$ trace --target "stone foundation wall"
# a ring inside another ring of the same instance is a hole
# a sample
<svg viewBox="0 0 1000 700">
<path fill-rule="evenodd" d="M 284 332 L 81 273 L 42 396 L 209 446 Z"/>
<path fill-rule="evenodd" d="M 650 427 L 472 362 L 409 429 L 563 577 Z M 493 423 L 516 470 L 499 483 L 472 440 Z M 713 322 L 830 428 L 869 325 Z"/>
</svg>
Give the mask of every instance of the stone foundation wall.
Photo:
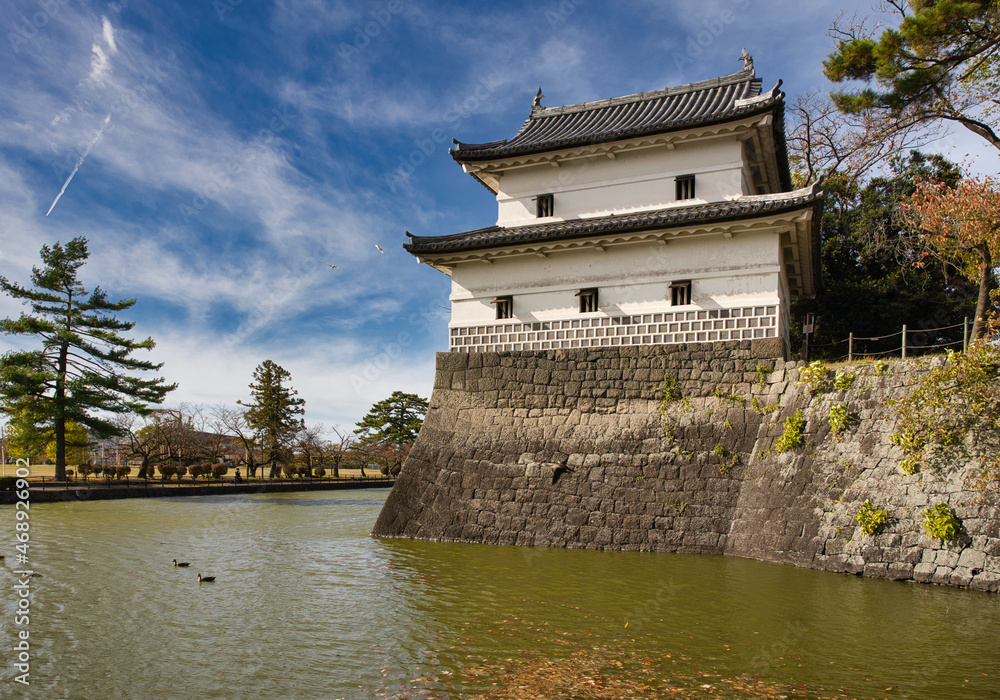
<svg viewBox="0 0 1000 700">
<path fill-rule="evenodd" d="M 906 476 L 897 467 L 902 452 L 889 441 L 898 421 L 887 401 L 903 396 L 928 363 L 898 360 L 881 369 L 870 364 L 846 369 L 858 375 L 850 389 L 814 395 L 797 381 L 800 364 L 773 358 L 783 352 L 780 341 L 743 341 L 734 343 L 521 352 L 439 354 L 434 392 L 421 433 L 374 528 L 374 535 L 494 544 L 726 554 L 875 577 L 933 582 L 996 591 L 1000 585 L 1000 507 L 967 483 L 976 467 Z M 921 512 L 944 500 L 963 522 L 961 537 L 944 544 L 923 534 Z M 865 536 L 853 519 L 865 499 L 888 511 L 890 520 L 873 536 Z M 800 447 L 778 454 L 775 446 L 787 419 L 801 410 L 806 422 Z M 856 418 L 840 436 L 832 433 L 828 417 L 834 404 L 844 405 Z"/>
</svg>

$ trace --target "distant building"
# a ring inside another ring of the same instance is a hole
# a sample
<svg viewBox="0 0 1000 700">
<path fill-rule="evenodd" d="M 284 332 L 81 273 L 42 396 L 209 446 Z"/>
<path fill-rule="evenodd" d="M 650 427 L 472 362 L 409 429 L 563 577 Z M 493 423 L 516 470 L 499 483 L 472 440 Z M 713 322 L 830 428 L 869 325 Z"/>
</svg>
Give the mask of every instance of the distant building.
<svg viewBox="0 0 1000 700">
<path fill-rule="evenodd" d="M 496 195 L 499 215 L 495 226 L 443 236 L 410 236 L 404 249 L 452 278 L 449 348 L 454 351 L 530 350 L 782 338 L 788 348 L 790 300 L 815 295 L 820 284 L 818 225 L 823 196 L 817 185 L 792 191 L 784 133 L 784 95 L 777 86 L 763 93 L 749 56 L 744 53 L 745 67 L 738 73 L 686 85 L 569 106 L 544 108 L 540 90 L 527 120 L 513 138 L 482 144 L 457 143 L 451 154 L 463 168 Z"/>
</svg>

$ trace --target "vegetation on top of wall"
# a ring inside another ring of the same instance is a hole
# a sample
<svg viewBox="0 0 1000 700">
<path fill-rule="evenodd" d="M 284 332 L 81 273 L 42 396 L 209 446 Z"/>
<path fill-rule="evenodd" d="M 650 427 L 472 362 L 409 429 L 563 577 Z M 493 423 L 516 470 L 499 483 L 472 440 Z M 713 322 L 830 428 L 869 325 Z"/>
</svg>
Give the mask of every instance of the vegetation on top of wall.
<svg viewBox="0 0 1000 700">
<path fill-rule="evenodd" d="M 869 536 L 874 534 L 888 519 L 888 513 L 886 509 L 876 509 L 871 499 L 866 499 L 861 505 L 857 513 L 854 518 L 861 528 L 863 533 Z"/>
<path fill-rule="evenodd" d="M 906 473 L 913 473 L 928 465 L 928 448 L 973 449 L 985 464 L 1000 456 L 1000 446 L 997 439 L 1000 427 L 1000 348 L 980 343 L 964 354 L 949 351 L 944 364 L 932 368 L 917 380 L 915 388 L 905 397 L 895 402 L 896 413 L 901 420 L 899 430 L 891 436 L 892 443 L 902 448 L 905 456 L 899 467 Z M 974 441 L 972 445 L 963 444 L 971 435 Z"/>
<path fill-rule="evenodd" d="M 947 503 L 940 502 L 935 506 L 923 512 L 923 520 L 922 527 L 928 535 L 943 541 L 951 541 L 957 537 L 962 523 L 955 517 Z"/>
</svg>

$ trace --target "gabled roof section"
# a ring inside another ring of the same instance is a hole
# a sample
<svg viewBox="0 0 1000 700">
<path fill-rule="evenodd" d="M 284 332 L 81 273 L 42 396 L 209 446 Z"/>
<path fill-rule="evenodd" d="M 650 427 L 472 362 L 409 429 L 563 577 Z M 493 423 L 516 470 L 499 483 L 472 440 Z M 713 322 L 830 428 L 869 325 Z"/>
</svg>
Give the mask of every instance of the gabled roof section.
<svg viewBox="0 0 1000 700">
<path fill-rule="evenodd" d="M 511 139 L 478 144 L 467 144 L 455 141 L 456 147 L 449 152 L 458 163 L 493 160 L 510 156 L 557 150 L 585 144 L 603 143 L 632 137 L 668 132 L 740 118 L 768 111 L 780 105 L 783 113 L 783 93 L 779 91 L 780 82 L 769 92 L 761 94 L 761 80 L 756 77 L 751 63 L 739 72 L 718 78 L 660 90 L 561 107 L 545 108 L 536 103 L 518 133 Z"/>
</svg>

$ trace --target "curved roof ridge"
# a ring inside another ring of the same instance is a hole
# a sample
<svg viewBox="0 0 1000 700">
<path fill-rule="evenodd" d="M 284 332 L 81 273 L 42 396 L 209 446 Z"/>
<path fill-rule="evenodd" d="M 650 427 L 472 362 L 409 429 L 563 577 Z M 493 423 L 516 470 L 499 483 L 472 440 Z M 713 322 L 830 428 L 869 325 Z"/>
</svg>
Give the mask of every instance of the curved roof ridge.
<svg viewBox="0 0 1000 700">
<path fill-rule="evenodd" d="M 736 73 L 677 86 L 605 99 L 549 108 L 539 106 L 532 108 L 530 119 L 567 114 L 610 106 L 614 106 L 657 99 L 658 98 L 716 88 L 735 83 L 750 81 L 757 83 L 756 87 L 759 94 L 761 80 L 756 78 L 754 68 L 742 69 Z"/>
<path fill-rule="evenodd" d="M 686 85 L 563 107 L 547 108 L 533 107 L 530 115 L 512 138 L 486 143 L 465 143 L 457 141 L 450 153 L 457 162 L 490 160 L 510 156 L 556 150 L 581 144 L 593 144 L 684 129 L 742 117 L 771 109 L 782 100 L 783 94 L 776 88 L 764 93 L 752 67 L 748 67 L 736 73 Z"/>
</svg>

